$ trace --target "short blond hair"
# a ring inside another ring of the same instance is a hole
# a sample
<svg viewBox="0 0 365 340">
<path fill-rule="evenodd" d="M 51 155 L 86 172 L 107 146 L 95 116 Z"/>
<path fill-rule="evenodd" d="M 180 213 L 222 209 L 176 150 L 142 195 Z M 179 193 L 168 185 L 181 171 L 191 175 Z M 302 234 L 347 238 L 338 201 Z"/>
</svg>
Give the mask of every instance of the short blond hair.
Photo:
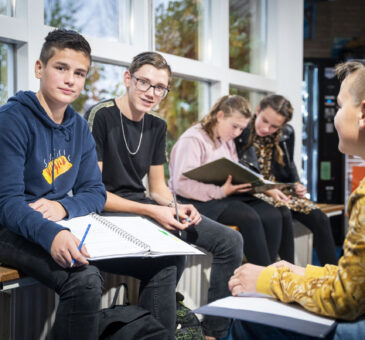
<svg viewBox="0 0 365 340">
<path fill-rule="evenodd" d="M 364 99 L 365 101 L 365 66 L 362 62 L 358 61 L 351 61 L 347 62 L 341 63 L 335 66 L 335 72 L 340 81 L 342 81 L 349 76 L 353 78 L 350 84 L 349 91 L 352 97 L 355 106 L 359 106 Z"/>
</svg>

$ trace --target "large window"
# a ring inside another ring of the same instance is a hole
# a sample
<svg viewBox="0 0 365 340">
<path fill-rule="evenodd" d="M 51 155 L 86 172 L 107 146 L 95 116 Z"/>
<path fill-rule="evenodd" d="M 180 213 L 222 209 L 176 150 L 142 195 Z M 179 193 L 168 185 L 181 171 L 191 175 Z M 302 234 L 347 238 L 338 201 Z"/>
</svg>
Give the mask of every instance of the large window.
<svg viewBox="0 0 365 340">
<path fill-rule="evenodd" d="M 83 114 L 93 105 L 101 101 L 119 96 L 125 92 L 125 87 L 123 83 L 123 75 L 126 69 L 125 67 L 97 62 L 93 62 L 85 83 L 85 88 L 80 96 L 72 105 L 75 110 L 80 113 Z"/>
<path fill-rule="evenodd" d="M 257 74 L 265 75 L 266 39 L 267 29 L 266 0 L 229 0 L 229 28 L 230 32 L 229 41 L 229 62 L 230 68 Z"/>
<path fill-rule="evenodd" d="M 13 2 L 10 0 L 0 0 L 0 15 L 14 16 Z"/>
<path fill-rule="evenodd" d="M 264 97 L 268 95 L 268 93 L 266 92 L 260 91 L 256 91 L 248 89 L 240 88 L 231 86 L 230 89 L 230 94 L 233 95 L 239 95 L 245 98 L 249 101 L 253 113 L 254 113 L 260 102 Z"/>
<path fill-rule="evenodd" d="M 7 101 L 8 97 L 12 96 L 14 92 L 14 76 L 13 53 L 13 48 L 11 45 L 0 42 L 0 105 L 4 104 Z"/>
<path fill-rule="evenodd" d="M 183 79 L 174 77 L 172 80 L 170 87 L 170 91 L 168 95 L 161 103 L 157 109 L 157 113 L 165 119 L 168 127 L 167 136 L 167 153 L 169 155 L 172 148 L 179 136 L 194 123 L 199 120 L 199 112 L 201 112 L 201 108 L 205 99 L 204 96 L 205 90 L 208 84 L 202 82 Z"/>
<path fill-rule="evenodd" d="M 118 40 L 125 43 L 129 43 L 129 34 L 127 25 L 130 14 L 130 0 L 81 0 L 77 1 L 71 0 L 44 0 L 44 20 L 46 25 L 56 27 L 61 27 L 76 30 L 84 34 L 99 37 L 105 39 L 117 41 Z"/>
<path fill-rule="evenodd" d="M 203 46 L 205 31 L 205 24 L 210 9 L 209 5 L 210 1 L 196 0 L 154 0 L 155 29 L 155 50 L 183 57 L 199 60 L 204 59 Z"/>
</svg>

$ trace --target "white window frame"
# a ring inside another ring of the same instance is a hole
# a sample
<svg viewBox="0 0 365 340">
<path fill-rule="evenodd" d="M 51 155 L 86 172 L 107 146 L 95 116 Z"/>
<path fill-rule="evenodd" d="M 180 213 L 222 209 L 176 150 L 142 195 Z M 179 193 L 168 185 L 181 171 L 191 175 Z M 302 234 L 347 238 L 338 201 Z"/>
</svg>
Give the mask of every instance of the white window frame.
<svg viewBox="0 0 365 340">
<path fill-rule="evenodd" d="M 303 56 L 303 0 L 268 0 L 267 37 L 267 75 L 263 76 L 235 70 L 229 68 L 229 1 L 211 0 L 211 24 L 204 25 L 211 28 L 211 33 L 206 35 L 204 60 L 199 61 L 162 53 L 170 64 L 175 76 L 207 82 L 211 85 L 205 92 L 205 102 L 201 107 L 202 113 L 208 112 L 209 108 L 219 97 L 228 93 L 230 85 L 237 87 L 272 93 L 279 93 L 285 96 L 292 102 L 295 112 L 292 123 L 295 129 L 297 141 L 301 141 L 301 99 Z M 16 71 L 15 86 L 15 91 L 30 89 L 36 91 L 39 85 L 38 81 L 34 76 L 34 64 L 38 57 L 45 36 L 52 28 L 44 25 L 44 0 L 16 0 L 15 17 L 0 15 L 0 40 L 15 44 L 15 67 Z M 91 45 L 93 53 L 93 59 L 97 61 L 127 66 L 135 54 L 148 50 L 152 50 L 154 45 L 153 14 L 153 0 L 132 0 L 130 9 L 129 35 L 126 43 L 105 40 L 101 38 L 86 36 Z M 295 147 L 295 162 L 300 166 L 300 155 L 301 143 L 297 142 Z"/>
</svg>

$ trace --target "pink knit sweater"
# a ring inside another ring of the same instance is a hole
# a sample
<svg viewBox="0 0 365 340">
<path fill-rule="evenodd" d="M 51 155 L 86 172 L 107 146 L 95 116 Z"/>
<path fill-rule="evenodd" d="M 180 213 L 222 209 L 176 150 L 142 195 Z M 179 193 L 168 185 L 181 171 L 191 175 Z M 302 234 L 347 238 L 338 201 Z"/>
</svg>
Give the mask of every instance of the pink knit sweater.
<svg viewBox="0 0 365 340">
<path fill-rule="evenodd" d="M 222 187 L 210 184 L 206 184 L 193 180 L 189 179 L 182 174 L 187 171 L 209 162 L 213 161 L 222 157 L 225 157 L 234 161 L 238 161 L 238 158 L 235 145 L 233 141 L 226 142 L 218 140 L 214 143 L 203 129 L 202 129 L 200 123 L 190 128 L 182 134 L 173 148 L 171 154 L 169 166 L 170 174 L 169 186 L 172 191 L 181 196 L 188 198 L 205 202 L 214 199 L 220 199 L 226 196 Z"/>
</svg>

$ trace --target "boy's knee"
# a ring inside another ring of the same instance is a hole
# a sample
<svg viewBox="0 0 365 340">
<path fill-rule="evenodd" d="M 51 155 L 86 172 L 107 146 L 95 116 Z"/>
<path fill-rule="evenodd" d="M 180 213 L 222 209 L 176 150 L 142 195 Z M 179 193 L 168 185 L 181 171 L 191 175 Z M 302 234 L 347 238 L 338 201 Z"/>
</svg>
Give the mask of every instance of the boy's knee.
<svg viewBox="0 0 365 340">
<path fill-rule="evenodd" d="M 76 269 L 70 272 L 69 278 L 62 288 L 61 293 L 67 293 L 70 289 L 74 291 L 75 294 L 82 295 L 93 296 L 97 298 L 102 296 L 103 279 L 97 267 L 91 265 L 87 265 Z"/>
<path fill-rule="evenodd" d="M 226 227 L 225 232 L 221 235 L 220 239 L 222 245 L 225 249 L 230 255 L 231 256 L 240 260 L 242 260 L 243 254 L 243 247 L 244 241 L 242 236 L 241 233 L 235 230 L 229 229 L 231 228 Z"/>
</svg>

